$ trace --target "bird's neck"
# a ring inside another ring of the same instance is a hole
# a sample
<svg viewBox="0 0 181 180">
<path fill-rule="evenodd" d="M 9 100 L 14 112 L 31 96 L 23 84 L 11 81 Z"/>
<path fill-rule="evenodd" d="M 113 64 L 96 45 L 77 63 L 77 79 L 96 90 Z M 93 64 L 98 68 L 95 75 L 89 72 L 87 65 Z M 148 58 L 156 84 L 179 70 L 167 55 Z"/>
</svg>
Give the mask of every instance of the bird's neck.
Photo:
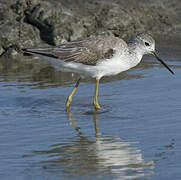
<svg viewBox="0 0 181 180">
<path fill-rule="evenodd" d="M 136 44 L 137 43 L 132 42 L 128 42 L 128 46 L 130 51 L 130 53 L 132 53 L 137 57 L 140 62 L 142 58 L 144 54 L 144 53 L 141 47 Z"/>
</svg>

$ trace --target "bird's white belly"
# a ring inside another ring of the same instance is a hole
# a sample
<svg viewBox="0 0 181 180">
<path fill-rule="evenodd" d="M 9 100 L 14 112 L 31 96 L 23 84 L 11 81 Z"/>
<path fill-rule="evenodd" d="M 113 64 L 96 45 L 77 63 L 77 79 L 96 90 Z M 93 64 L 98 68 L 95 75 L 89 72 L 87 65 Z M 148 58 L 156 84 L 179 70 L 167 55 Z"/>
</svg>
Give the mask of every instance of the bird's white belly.
<svg viewBox="0 0 181 180">
<path fill-rule="evenodd" d="M 120 57 L 118 61 L 118 59 L 108 59 L 103 61 L 95 66 L 90 65 L 86 65 L 78 63 L 70 62 L 72 63 L 65 63 L 64 66 L 65 69 L 63 70 L 67 69 L 69 71 L 78 73 L 85 76 L 88 76 L 99 79 L 104 76 L 108 76 L 115 75 L 121 72 L 128 70 L 130 68 L 130 64 L 120 60 Z"/>
<path fill-rule="evenodd" d="M 100 77 L 104 76 L 108 76 L 115 75 L 121 72 L 128 70 L 130 68 L 129 64 L 125 64 L 120 62 L 121 61 L 118 61 L 114 62 L 110 62 L 104 63 L 100 65 L 97 66 L 98 70 L 98 76 Z"/>
<path fill-rule="evenodd" d="M 131 68 L 131 66 L 130 62 L 127 58 L 127 57 L 116 56 L 111 59 L 108 59 L 103 61 L 99 64 L 97 65 L 98 71 L 98 77 L 109 76 L 119 74 L 119 73 L 127 70 Z"/>
</svg>

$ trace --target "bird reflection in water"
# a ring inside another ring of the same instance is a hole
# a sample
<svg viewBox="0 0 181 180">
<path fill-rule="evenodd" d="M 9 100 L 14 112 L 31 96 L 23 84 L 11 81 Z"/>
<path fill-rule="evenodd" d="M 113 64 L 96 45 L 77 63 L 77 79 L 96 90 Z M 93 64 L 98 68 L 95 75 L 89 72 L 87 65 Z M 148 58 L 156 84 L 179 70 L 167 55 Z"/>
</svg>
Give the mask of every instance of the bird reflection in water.
<svg viewBox="0 0 181 180">
<path fill-rule="evenodd" d="M 74 128 L 78 133 L 80 136 L 82 133 L 80 130 L 80 126 L 79 128 L 76 124 L 76 121 L 73 117 L 72 113 L 71 113 L 70 109 L 66 109 L 67 117 L 69 121 L 69 124 L 74 127 Z M 97 118 L 97 114 L 100 113 L 96 110 L 92 111 L 88 111 L 87 114 L 92 114 L 93 115 L 94 125 L 95 132 L 95 136 L 98 137 L 98 129 Z"/>
<path fill-rule="evenodd" d="M 70 178 L 75 178 L 79 179 L 80 177 L 85 178 L 91 178 L 98 179 L 101 177 L 107 177 L 108 179 L 114 177 L 114 179 L 135 179 L 150 176 L 153 174 L 154 165 L 153 161 L 145 162 L 142 156 L 141 152 L 138 148 L 138 143 L 134 142 L 128 142 L 118 137 L 107 136 L 103 136 L 98 133 L 98 129 L 97 118 L 98 115 L 96 111 L 92 113 L 94 121 L 95 132 L 95 136 L 90 137 L 83 135 L 80 128 L 76 125 L 76 121 L 70 111 L 67 111 L 67 116 L 70 122 L 70 125 L 73 126 L 78 134 L 75 138 L 72 138 L 65 143 L 56 144 L 52 145 L 50 150 L 40 151 L 34 152 L 40 154 L 48 155 L 48 159 L 41 162 L 45 170 L 52 173 L 56 173 L 64 177 Z"/>
</svg>

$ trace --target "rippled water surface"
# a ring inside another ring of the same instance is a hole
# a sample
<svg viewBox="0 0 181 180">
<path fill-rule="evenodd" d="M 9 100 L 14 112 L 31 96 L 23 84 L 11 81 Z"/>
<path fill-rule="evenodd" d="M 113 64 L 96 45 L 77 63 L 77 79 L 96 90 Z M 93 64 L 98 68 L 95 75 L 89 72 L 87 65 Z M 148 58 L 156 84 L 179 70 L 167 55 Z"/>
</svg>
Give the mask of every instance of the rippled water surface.
<svg viewBox="0 0 181 180">
<path fill-rule="evenodd" d="M 102 108 L 99 113 L 95 112 L 92 105 L 92 98 L 95 85 L 92 80 L 86 80 L 81 83 L 74 97 L 71 105 L 70 112 L 66 112 L 64 107 L 66 98 L 71 91 L 77 76 L 70 78 L 65 74 L 61 74 L 62 79 L 53 82 L 49 80 L 33 81 L 31 74 L 23 74 L 19 75 L 13 74 L 2 74 L 0 77 L 0 94 L 1 92 L 0 104 L 0 178 L 6 180 L 13 179 L 40 180 L 51 179 L 55 180 L 62 179 L 124 179 L 139 179 L 168 180 L 172 179 L 176 180 L 181 178 L 181 173 L 180 169 L 181 165 L 181 86 L 181 61 L 167 61 L 176 74 L 173 77 L 167 70 L 150 58 L 150 61 L 142 62 L 142 64 L 132 71 L 109 78 L 103 79 L 100 85 L 99 97 L 99 101 Z"/>
</svg>

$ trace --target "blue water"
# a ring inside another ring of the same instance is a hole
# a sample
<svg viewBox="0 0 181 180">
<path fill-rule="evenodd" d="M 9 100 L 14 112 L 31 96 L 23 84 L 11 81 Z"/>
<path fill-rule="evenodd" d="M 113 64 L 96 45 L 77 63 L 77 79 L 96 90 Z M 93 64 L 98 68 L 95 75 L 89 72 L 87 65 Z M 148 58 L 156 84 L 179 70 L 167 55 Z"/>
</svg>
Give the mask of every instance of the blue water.
<svg viewBox="0 0 181 180">
<path fill-rule="evenodd" d="M 81 83 L 74 97 L 71 105 L 70 112 L 65 111 L 65 104 L 66 98 L 71 91 L 76 78 L 69 78 L 65 81 L 50 82 L 46 80 L 37 81 L 33 81 L 31 75 L 2 74 L 0 77 L 0 91 L 1 95 L 0 102 L 0 179 L 7 180 L 20 180 L 24 179 L 28 180 L 61 179 L 109 179 L 135 179 L 168 180 L 172 179 L 176 180 L 181 178 L 180 168 L 181 150 L 181 79 L 181 62 L 177 61 L 167 61 L 174 71 L 175 75 L 171 75 L 167 70 L 157 63 L 149 62 L 143 62 L 141 65 L 125 74 L 102 80 L 99 91 L 99 102 L 102 107 L 99 113 L 95 112 L 92 103 L 92 98 L 95 86 L 93 81 L 85 81 Z"/>
</svg>

